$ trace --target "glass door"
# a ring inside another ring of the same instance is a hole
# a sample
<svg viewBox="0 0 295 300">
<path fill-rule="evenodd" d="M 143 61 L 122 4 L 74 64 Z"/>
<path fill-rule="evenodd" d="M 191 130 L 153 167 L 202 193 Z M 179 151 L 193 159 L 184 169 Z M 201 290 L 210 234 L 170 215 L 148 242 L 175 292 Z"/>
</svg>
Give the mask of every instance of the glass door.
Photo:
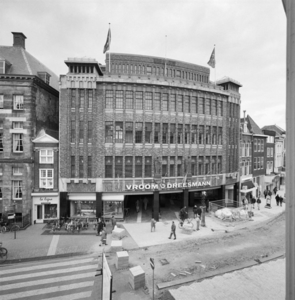
<svg viewBox="0 0 295 300">
<path fill-rule="evenodd" d="M 42 205 L 37 205 L 37 218 L 38 220 L 43 219 L 42 216 Z"/>
</svg>

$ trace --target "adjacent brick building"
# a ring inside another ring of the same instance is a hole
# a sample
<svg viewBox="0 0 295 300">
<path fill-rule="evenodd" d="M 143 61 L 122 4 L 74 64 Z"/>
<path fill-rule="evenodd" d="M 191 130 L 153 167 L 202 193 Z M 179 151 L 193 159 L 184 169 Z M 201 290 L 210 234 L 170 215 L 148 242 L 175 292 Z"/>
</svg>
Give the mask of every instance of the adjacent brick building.
<svg viewBox="0 0 295 300">
<path fill-rule="evenodd" d="M 52 136 L 58 136 L 58 124 L 59 118 L 58 101 L 59 97 L 57 76 L 29 53 L 25 49 L 25 41 L 26 37 L 23 33 L 13 32 L 13 46 L 0 46 L 0 214 L 3 216 L 15 207 L 18 222 L 26 218 L 26 222 L 30 222 L 31 218 L 32 201 L 31 194 L 34 184 L 34 153 L 32 140 L 42 128 L 47 130 Z"/>
<path fill-rule="evenodd" d="M 154 217 L 158 219 L 160 206 L 170 205 L 172 200 L 182 206 L 193 205 L 199 201 L 202 191 L 206 190 L 210 200 L 228 198 L 232 200 L 237 198 L 238 191 L 240 106 L 239 88 L 241 84 L 231 78 L 224 78 L 215 84 L 209 82 L 210 68 L 179 61 L 154 57 L 111 53 L 111 63 L 107 54 L 106 65 L 102 66 L 92 59 L 80 58 L 67 59 L 65 62 L 69 68 L 67 74 L 61 76 L 60 105 L 60 208 L 61 216 L 110 217 L 113 213 L 118 218 L 123 218 L 124 207 L 135 207 L 136 200 L 148 198 Z"/>
</svg>

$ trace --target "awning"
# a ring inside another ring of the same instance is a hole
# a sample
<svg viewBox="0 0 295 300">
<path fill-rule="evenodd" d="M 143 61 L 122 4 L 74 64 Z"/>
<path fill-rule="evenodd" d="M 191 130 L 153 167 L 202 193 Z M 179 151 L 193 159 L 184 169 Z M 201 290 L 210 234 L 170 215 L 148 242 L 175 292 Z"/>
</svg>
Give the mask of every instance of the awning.
<svg viewBox="0 0 295 300">
<path fill-rule="evenodd" d="M 257 184 L 254 184 L 252 180 L 247 180 L 241 183 L 241 188 L 240 192 L 242 193 L 246 193 L 251 192 L 257 189 Z"/>
<path fill-rule="evenodd" d="M 274 175 L 272 176 L 265 176 L 264 180 L 266 184 L 267 183 L 272 183 L 273 181 L 277 176 L 278 175 Z"/>
<path fill-rule="evenodd" d="M 102 201 L 124 201 L 124 195 L 122 194 L 106 194 L 102 195 Z"/>
<path fill-rule="evenodd" d="M 96 201 L 96 194 L 94 193 L 69 193 L 68 196 L 69 196 L 69 200 L 74 201 Z"/>
</svg>

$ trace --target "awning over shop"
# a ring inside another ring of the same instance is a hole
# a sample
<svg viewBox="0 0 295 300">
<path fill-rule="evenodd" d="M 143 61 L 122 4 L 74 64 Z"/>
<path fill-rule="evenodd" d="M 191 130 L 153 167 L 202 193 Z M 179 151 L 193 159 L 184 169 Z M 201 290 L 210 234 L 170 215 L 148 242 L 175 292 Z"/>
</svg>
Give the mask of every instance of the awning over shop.
<svg viewBox="0 0 295 300">
<path fill-rule="evenodd" d="M 242 193 L 246 193 L 251 192 L 257 189 L 257 185 L 256 183 L 254 184 L 252 180 L 245 180 L 245 181 L 241 183 L 241 188 L 240 192 Z"/>
<path fill-rule="evenodd" d="M 278 175 L 272 175 L 274 176 L 269 175 L 271 176 L 265 176 L 264 180 L 266 184 L 267 183 L 272 183 L 273 181 L 277 176 Z"/>
<path fill-rule="evenodd" d="M 96 197 L 95 193 L 69 193 L 69 200 L 74 201 L 96 201 Z"/>
<path fill-rule="evenodd" d="M 102 201 L 124 201 L 124 195 L 122 194 L 106 194 L 102 195 Z"/>
</svg>

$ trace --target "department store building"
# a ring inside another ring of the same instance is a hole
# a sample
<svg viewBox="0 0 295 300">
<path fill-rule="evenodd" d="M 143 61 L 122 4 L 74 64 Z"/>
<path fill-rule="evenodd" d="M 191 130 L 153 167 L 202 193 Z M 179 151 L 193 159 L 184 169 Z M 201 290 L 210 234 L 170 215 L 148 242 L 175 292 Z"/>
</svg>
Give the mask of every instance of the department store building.
<svg viewBox="0 0 295 300">
<path fill-rule="evenodd" d="M 119 219 L 124 219 L 124 208 L 134 209 L 137 200 L 148 199 L 149 214 L 158 220 L 161 209 L 174 205 L 178 207 L 191 206 L 200 203 L 201 192 L 205 190 L 210 201 L 224 199 L 229 202 L 237 199 L 239 191 L 239 169 L 240 83 L 227 77 L 214 83 L 209 81 L 210 68 L 180 61 L 148 56 L 111 53 L 111 59 L 107 53 L 105 65 L 100 65 L 95 59 L 79 58 L 70 58 L 64 62 L 68 67 L 68 74 L 60 76 L 60 177 L 59 181 L 60 197 L 60 216 L 96 217 L 103 216 L 108 219 L 113 215 Z"/>
</svg>

